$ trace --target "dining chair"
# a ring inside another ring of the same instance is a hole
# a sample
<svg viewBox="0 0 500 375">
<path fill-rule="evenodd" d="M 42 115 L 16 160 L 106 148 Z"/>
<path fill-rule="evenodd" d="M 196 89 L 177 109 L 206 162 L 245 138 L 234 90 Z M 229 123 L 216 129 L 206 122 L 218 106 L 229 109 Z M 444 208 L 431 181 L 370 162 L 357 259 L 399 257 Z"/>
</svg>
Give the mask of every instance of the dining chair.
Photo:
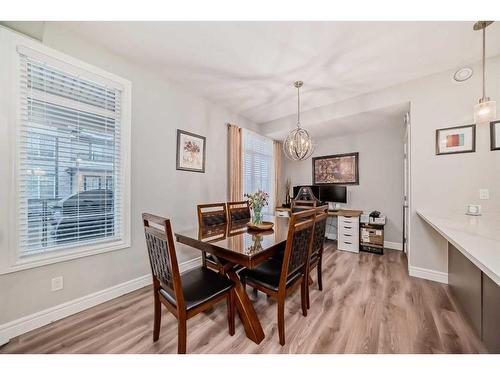
<svg viewBox="0 0 500 375">
<path fill-rule="evenodd" d="M 292 199 L 291 202 L 291 212 L 293 213 L 312 209 L 312 208 L 316 207 L 317 203 L 315 200 L 298 200 Z"/>
<path fill-rule="evenodd" d="M 241 201 L 237 202 L 227 202 L 227 209 L 229 222 L 230 224 L 234 222 L 240 222 L 244 220 L 250 220 L 251 216 L 250 209 L 248 201 Z"/>
<path fill-rule="evenodd" d="M 161 319 L 161 304 L 178 319 L 178 354 L 186 353 L 187 328 L 186 324 L 188 319 L 208 309 L 223 299 L 227 299 L 227 316 L 230 336 L 235 334 L 235 308 L 234 283 L 227 278 L 202 267 L 190 270 L 181 275 L 179 270 L 170 221 L 169 219 L 146 213 L 142 213 L 142 217 L 144 226 L 147 248 L 152 272 L 154 300 L 154 318 L 153 339 L 155 343 L 159 338 Z"/>
<path fill-rule="evenodd" d="M 326 227 L 326 223 L 328 218 L 328 205 L 324 205 L 316 208 L 316 212 L 314 230 L 311 254 L 309 262 L 309 274 L 315 267 L 317 270 L 317 276 L 318 288 L 321 292 L 323 290 L 322 281 L 322 260 L 325 238 Z M 310 308 L 309 287 L 309 281 L 307 284 L 307 307 Z"/>
<path fill-rule="evenodd" d="M 301 304 L 303 316 L 307 316 L 307 300 L 308 264 L 311 251 L 314 228 L 315 209 L 304 211 L 292 214 L 290 219 L 286 245 L 283 258 L 272 258 L 262 263 L 255 268 L 241 270 L 240 275 L 243 286 L 249 285 L 278 300 L 278 321 L 279 341 L 281 345 L 285 345 L 285 333 L 284 310 L 286 294 L 301 283 Z"/>
<path fill-rule="evenodd" d="M 210 227 L 218 226 L 223 225 L 227 223 L 227 209 L 225 203 L 214 203 L 210 204 L 203 204 L 197 205 L 197 213 L 199 228 L 205 230 Z M 204 267 L 208 267 L 217 271 L 221 272 L 221 266 L 212 255 L 208 254 L 204 251 L 202 251 L 202 264 Z"/>
</svg>

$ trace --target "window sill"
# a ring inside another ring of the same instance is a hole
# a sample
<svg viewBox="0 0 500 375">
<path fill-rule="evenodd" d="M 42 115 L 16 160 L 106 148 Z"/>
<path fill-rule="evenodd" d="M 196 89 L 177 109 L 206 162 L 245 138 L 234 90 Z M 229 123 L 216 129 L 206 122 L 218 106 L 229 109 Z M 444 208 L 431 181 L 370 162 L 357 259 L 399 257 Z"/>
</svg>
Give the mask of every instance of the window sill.
<svg viewBox="0 0 500 375">
<path fill-rule="evenodd" d="M 70 250 L 66 249 L 57 250 L 43 254 L 33 255 L 20 258 L 5 268 L 0 268 L 0 275 L 7 274 L 24 270 L 72 260 L 76 259 L 100 254 L 123 249 L 130 247 L 130 239 L 125 240 L 120 240 L 92 245 L 92 244 L 74 248 Z"/>
</svg>

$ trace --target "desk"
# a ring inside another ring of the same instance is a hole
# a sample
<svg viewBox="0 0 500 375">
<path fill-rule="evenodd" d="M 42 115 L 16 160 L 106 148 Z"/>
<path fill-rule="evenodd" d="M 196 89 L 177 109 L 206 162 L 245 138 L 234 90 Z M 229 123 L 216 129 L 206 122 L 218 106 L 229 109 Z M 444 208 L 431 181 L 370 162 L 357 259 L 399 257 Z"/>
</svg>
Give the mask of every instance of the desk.
<svg viewBox="0 0 500 375">
<path fill-rule="evenodd" d="M 468 216 L 461 212 L 445 212 L 421 210 L 417 210 L 417 214 L 448 241 L 448 282 L 452 292 L 462 306 L 476 331 L 483 341 L 490 352 L 500 353 L 500 325 L 497 320 L 500 315 L 500 214 L 484 214 L 480 216 Z"/>
<path fill-rule="evenodd" d="M 363 212 L 362 210 L 348 209 L 340 209 L 338 210 L 329 210 L 328 212 L 328 216 L 336 217 L 337 216 L 345 216 L 360 217 Z M 275 210 L 279 212 L 285 212 L 289 213 L 291 212 L 291 208 L 280 207 L 276 207 Z"/>
<path fill-rule="evenodd" d="M 360 217 L 363 212 L 362 210 L 346 209 L 341 209 L 337 210 L 329 210 L 327 215 L 335 217 L 337 216 L 352 217 Z"/>
</svg>

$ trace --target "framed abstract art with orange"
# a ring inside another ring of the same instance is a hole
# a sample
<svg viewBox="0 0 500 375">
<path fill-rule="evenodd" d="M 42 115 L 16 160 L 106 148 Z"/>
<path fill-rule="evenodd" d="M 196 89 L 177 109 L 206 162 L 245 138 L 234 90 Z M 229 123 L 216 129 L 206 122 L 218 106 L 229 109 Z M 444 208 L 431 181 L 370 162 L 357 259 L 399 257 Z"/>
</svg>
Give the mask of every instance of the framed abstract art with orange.
<svg viewBox="0 0 500 375">
<path fill-rule="evenodd" d="M 436 155 L 440 155 L 464 153 L 475 152 L 476 134 L 476 125 L 465 125 L 467 126 L 462 126 L 439 129 L 436 130 Z"/>
</svg>

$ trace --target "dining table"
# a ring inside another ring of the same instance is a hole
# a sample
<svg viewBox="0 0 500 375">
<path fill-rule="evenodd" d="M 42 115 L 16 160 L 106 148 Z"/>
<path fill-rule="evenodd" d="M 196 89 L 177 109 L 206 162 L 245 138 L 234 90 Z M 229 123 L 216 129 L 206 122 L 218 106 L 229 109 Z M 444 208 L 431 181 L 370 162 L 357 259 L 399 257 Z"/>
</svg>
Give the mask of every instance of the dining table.
<svg viewBox="0 0 500 375">
<path fill-rule="evenodd" d="M 223 224 L 202 227 L 198 226 L 190 229 L 175 232 L 176 240 L 181 243 L 209 254 L 222 266 L 220 272 L 235 283 L 235 301 L 238 312 L 248 338 L 258 344 L 263 340 L 265 336 L 260 322 L 251 301 L 244 288 L 237 272 L 243 268 L 254 268 L 271 257 L 276 255 L 284 250 L 287 241 L 289 217 L 264 216 L 264 220 L 274 223 L 272 229 L 262 231 L 251 229 L 247 226 L 249 220 L 227 222 Z"/>
</svg>

